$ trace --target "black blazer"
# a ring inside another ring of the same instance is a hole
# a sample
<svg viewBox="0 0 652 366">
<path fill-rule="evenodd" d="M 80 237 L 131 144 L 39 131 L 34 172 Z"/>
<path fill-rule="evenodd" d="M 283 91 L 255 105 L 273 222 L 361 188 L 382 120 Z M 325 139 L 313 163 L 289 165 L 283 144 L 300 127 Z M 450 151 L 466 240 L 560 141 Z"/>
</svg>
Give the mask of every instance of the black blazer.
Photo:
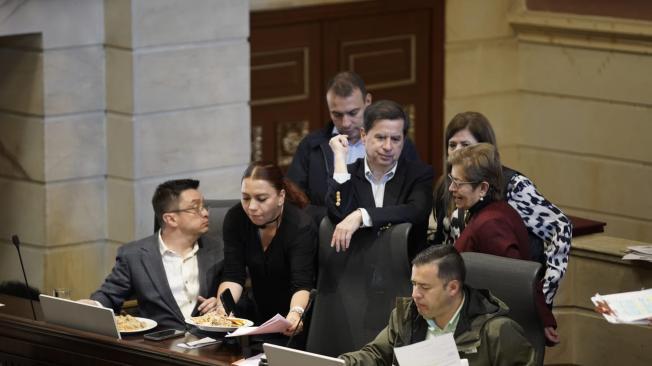
<svg viewBox="0 0 652 366">
<path fill-rule="evenodd" d="M 408 252 L 411 259 L 426 246 L 426 235 L 430 211 L 432 207 L 432 189 L 434 173 L 432 167 L 419 161 L 411 161 L 400 158 L 398 162 L 396 173 L 392 179 L 386 183 L 383 203 L 383 207 L 376 208 L 371 186 L 364 175 L 364 159 L 359 159 L 347 167 L 352 179 L 342 184 L 337 183 L 331 176 L 328 180 L 328 192 L 326 198 L 329 218 L 335 223 L 339 222 L 356 209 L 361 208 L 366 209 L 372 220 L 374 230 L 380 230 L 390 224 L 408 222 L 413 224 L 409 237 L 409 245 Z M 336 192 L 340 192 L 340 206 L 335 205 Z"/>
<path fill-rule="evenodd" d="M 329 145 L 329 140 L 333 137 L 332 133 L 334 125 L 331 121 L 326 127 L 312 132 L 303 138 L 296 151 L 286 176 L 299 186 L 306 194 L 310 200 L 310 204 L 306 210 L 311 216 L 318 226 L 327 212 L 324 201 L 328 188 L 328 178 L 332 176 L 334 168 L 334 159 L 332 150 Z M 413 143 L 408 139 L 406 139 L 401 156 L 408 160 L 419 160 L 419 156 Z"/>
<path fill-rule="evenodd" d="M 125 300 L 135 297 L 138 302 L 139 315 L 155 320 L 160 327 L 180 329 L 186 329 L 184 317 L 173 296 L 168 283 L 158 245 L 158 233 L 137 241 L 126 244 L 119 248 L 113 269 L 99 289 L 91 295 L 91 299 L 98 301 L 104 306 L 119 311 Z M 223 264 L 223 249 L 221 243 L 203 236 L 199 241 L 199 249 L 197 253 L 198 267 L 199 295 L 206 298 L 216 296 Z M 198 314 L 196 307 L 193 316 Z"/>
</svg>

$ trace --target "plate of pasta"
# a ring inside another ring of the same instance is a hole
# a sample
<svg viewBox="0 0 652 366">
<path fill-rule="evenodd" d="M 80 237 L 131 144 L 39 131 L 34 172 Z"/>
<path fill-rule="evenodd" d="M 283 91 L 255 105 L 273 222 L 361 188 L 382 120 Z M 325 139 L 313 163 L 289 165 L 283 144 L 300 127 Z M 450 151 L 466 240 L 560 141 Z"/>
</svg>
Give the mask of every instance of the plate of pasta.
<svg viewBox="0 0 652 366">
<path fill-rule="evenodd" d="M 132 333 L 136 333 L 146 331 L 154 328 L 157 326 L 157 322 L 151 319 L 139 317 L 135 317 L 130 315 L 116 315 L 115 318 L 116 324 L 119 332 L 125 334 Z"/>
<path fill-rule="evenodd" d="M 215 312 L 211 312 L 203 315 L 186 319 L 186 323 L 193 325 L 204 331 L 221 332 L 230 332 L 241 327 L 253 326 L 253 322 L 250 320 L 232 317 L 226 317 Z"/>
</svg>

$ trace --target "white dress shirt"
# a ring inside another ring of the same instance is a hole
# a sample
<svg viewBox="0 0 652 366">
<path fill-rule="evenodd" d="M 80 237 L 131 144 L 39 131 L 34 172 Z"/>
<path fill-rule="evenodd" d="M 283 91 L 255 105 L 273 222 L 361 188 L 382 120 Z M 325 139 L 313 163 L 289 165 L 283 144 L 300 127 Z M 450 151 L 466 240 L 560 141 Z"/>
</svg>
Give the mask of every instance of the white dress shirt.
<svg viewBox="0 0 652 366">
<path fill-rule="evenodd" d="M 375 204 L 376 207 L 383 207 L 384 194 L 386 183 L 394 177 L 397 167 L 397 163 L 377 181 L 376 180 L 368 164 L 366 156 L 364 157 L 364 165 L 365 177 L 371 186 Z M 362 208 L 359 208 L 362 214 L 362 227 L 370 227 L 374 225 L 366 209 Z M 340 184 L 347 182 L 351 177 L 350 173 L 334 173 L 332 178 Z"/>
<path fill-rule="evenodd" d="M 163 241 L 159 230 L 158 238 L 160 251 L 164 268 L 170 289 L 175 300 L 185 318 L 189 318 L 194 310 L 199 292 L 198 268 L 197 255 L 199 247 L 196 242 L 191 251 L 183 257 L 167 247 Z"/>
</svg>

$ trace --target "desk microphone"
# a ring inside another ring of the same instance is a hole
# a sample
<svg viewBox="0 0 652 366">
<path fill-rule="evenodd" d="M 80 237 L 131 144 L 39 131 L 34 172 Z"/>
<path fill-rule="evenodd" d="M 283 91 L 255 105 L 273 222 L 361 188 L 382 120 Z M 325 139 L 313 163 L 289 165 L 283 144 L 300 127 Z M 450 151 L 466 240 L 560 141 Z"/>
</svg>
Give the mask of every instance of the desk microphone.
<svg viewBox="0 0 652 366">
<path fill-rule="evenodd" d="M 316 289 L 312 289 L 310 292 L 309 296 L 309 300 L 307 305 L 300 317 L 298 325 L 302 323 L 311 306 L 318 291 Z M 298 326 L 297 326 L 290 337 L 285 347 L 289 347 L 291 343 L 299 328 Z"/>
<path fill-rule="evenodd" d="M 30 287 L 27 280 L 26 273 L 23 262 L 20 249 L 20 241 L 18 236 L 13 234 L 11 239 L 16 248 L 18 253 L 22 271 L 27 291 L 29 291 Z M 35 311 L 32 299 L 30 298 L 29 300 L 34 320 L 37 320 Z"/>
</svg>

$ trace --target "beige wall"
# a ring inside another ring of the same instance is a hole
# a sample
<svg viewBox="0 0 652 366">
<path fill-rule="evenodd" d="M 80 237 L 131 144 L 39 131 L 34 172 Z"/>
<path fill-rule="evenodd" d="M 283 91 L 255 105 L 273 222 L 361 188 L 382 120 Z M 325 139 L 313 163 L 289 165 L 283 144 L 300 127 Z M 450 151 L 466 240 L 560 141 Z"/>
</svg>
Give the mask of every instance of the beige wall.
<svg viewBox="0 0 652 366">
<path fill-rule="evenodd" d="M 181 0 L 0 0 L 0 193 L 0 281 L 22 278 L 15 249 L 9 240 L 11 234 L 19 234 L 23 242 L 22 252 L 30 283 L 48 293 L 54 287 L 70 287 L 73 298 L 86 297 L 99 285 L 113 265 L 117 248 L 124 243 L 151 234 L 153 229 L 153 214 L 150 201 L 155 187 L 164 180 L 188 177 L 200 179 L 202 192 L 209 198 L 233 198 L 239 195 L 239 178 L 250 157 L 249 74 L 249 2 L 240 0 L 196 0 L 189 2 Z"/>
<path fill-rule="evenodd" d="M 485 113 L 495 126 L 501 151 L 506 164 L 521 171 L 532 179 L 543 194 L 570 214 L 607 222 L 606 232 L 614 236 L 652 243 L 652 144 L 648 141 L 652 131 L 652 23 L 610 18 L 532 12 L 525 9 L 522 0 L 449 0 L 446 5 L 445 121 L 460 111 L 475 110 Z"/>
</svg>

